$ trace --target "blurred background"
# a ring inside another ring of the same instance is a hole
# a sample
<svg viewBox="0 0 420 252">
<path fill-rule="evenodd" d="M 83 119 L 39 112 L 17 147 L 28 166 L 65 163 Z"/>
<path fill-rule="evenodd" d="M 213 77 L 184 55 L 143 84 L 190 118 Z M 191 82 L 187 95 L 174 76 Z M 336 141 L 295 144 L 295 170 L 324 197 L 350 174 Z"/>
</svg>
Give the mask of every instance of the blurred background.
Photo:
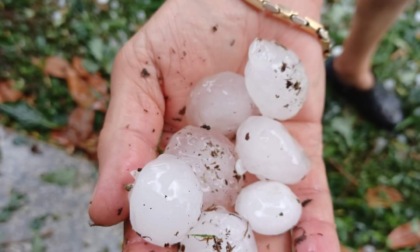
<svg viewBox="0 0 420 252">
<path fill-rule="evenodd" d="M 119 227 L 103 229 L 89 226 L 86 211 L 96 175 L 96 142 L 109 99 L 109 78 L 114 56 L 118 50 L 162 4 L 163 0 L 0 0 L 0 251 L 118 251 L 121 244 L 121 232 Z M 415 0 L 387 34 L 374 60 L 374 70 L 378 79 L 383 80 L 386 88 L 395 90 L 403 100 L 406 117 L 394 133 L 379 130 L 362 119 L 346 103 L 328 92 L 324 120 L 324 155 L 334 202 L 337 228 L 344 251 L 414 251 L 420 242 L 420 20 L 419 0 Z M 333 54 L 340 54 L 342 41 L 348 33 L 349 23 L 354 11 L 354 0 L 330 0 L 325 3 L 323 21 L 329 29 L 334 42 Z"/>
</svg>

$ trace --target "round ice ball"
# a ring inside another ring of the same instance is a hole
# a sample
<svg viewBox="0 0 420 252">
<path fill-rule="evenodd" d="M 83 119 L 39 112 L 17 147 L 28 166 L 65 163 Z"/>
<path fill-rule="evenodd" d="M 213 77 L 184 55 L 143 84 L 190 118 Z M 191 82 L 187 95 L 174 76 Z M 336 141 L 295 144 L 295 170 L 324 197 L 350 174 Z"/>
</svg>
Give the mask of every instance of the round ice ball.
<svg viewBox="0 0 420 252">
<path fill-rule="evenodd" d="M 223 72 L 203 79 L 195 85 L 189 96 L 186 107 L 186 117 L 189 124 L 200 127 L 203 126 L 216 130 L 229 137 L 233 137 L 240 123 L 248 117 L 257 112 L 256 108 L 253 104 L 246 89 L 243 76 L 232 72 Z"/>
<path fill-rule="evenodd" d="M 185 236 L 191 227 L 196 224 L 201 212 L 203 200 L 203 192 L 201 191 L 199 182 L 188 164 L 172 155 L 163 154 L 156 159 L 148 163 L 137 176 L 129 197 L 130 207 L 130 219 L 132 226 L 135 231 L 149 242 L 159 246 L 170 245 L 180 242 Z"/>
<path fill-rule="evenodd" d="M 186 126 L 172 136 L 164 152 L 178 157 L 190 165 L 200 182 L 201 188 L 204 193 L 204 197 L 203 210 L 213 205 L 221 205 L 226 207 L 233 206 L 237 196 L 243 184 L 243 179 L 235 171 L 236 157 L 233 144 L 223 135 L 215 131 L 211 131 L 201 128 L 193 126 Z"/>
<path fill-rule="evenodd" d="M 307 95 L 308 87 L 308 82 L 303 65 L 295 53 L 289 50 L 273 41 L 269 41 L 257 39 L 251 43 L 248 54 L 248 61 L 246 65 L 244 74 L 246 86 L 249 94 L 261 113 L 263 115 L 280 120 L 286 120 L 296 115 L 303 105 Z"/>
<path fill-rule="evenodd" d="M 309 161 L 300 145 L 294 139 L 283 125 L 279 122 L 267 117 L 261 116 L 251 116 L 241 124 L 237 132 L 236 143 L 236 151 L 239 157 L 238 166 L 256 175 L 260 178 L 268 179 L 278 181 L 287 184 L 291 184 L 296 183 L 303 179 L 310 169 Z"/>
<path fill-rule="evenodd" d="M 182 251 L 191 252 L 205 252 L 224 251 L 228 252 L 232 251 L 251 252 L 257 252 L 257 245 L 252 231 L 247 221 L 243 218 L 233 213 L 228 212 L 223 208 L 216 208 L 210 211 L 203 212 L 199 219 L 198 223 L 191 229 L 187 236 L 187 239 L 181 242 Z"/>
<path fill-rule="evenodd" d="M 258 181 L 242 189 L 236 201 L 235 210 L 242 216 L 249 221 L 250 225 L 255 232 L 266 235 L 277 235 L 286 232 L 297 224 L 300 218 L 302 212 L 302 208 L 301 204 L 293 192 L 285 185 L 279 182 L 271 181 Z"/>
</svg>

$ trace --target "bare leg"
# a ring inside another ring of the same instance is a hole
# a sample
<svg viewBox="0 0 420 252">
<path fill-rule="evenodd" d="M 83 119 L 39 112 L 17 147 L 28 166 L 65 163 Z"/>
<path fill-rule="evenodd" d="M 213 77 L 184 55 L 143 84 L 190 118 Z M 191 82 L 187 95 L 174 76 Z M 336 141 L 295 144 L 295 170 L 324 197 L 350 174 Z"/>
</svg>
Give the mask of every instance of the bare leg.
<svg viewBox="0 0 420 252">
<path fill-rule="evenodd" d="M 366 90 L 371 89 L 374 85 L 374 78 L 371 69 L 371 64 L 373 56 L 383 36 L 395 21 L 404 8 L 410 1 L 408 0 L 357 0 L 356 7 L 356 12 L 352 21 L 352 25 L 349 36 L 345 42 L 343 53 L 335 59 L 333 67 L 341 79 L 345 79 L 347 83 L 361 90 Z"/>
</svg>

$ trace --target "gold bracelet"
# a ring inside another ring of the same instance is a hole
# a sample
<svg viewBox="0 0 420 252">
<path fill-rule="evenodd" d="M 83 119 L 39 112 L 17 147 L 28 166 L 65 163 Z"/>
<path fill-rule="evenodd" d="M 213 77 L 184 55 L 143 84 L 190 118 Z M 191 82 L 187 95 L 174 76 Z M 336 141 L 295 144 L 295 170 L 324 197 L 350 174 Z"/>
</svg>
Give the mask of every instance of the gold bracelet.
<svg viewBox="0 0 420 252">
<path fill-rule="evenodd" d="M 303 30 L 309 33 L 317 36 L 321 43 L 322 48 L 324 57 L 328 57 L 330 53 L 331 49 L 331 41 L 328 32 L 323 25 L 307 17 L 301 17 L 298 13 L 283 6 L 279 4 L 274 4 L 266 0 L 243 0 L 246 2 L 256 8 L 263 11 L 267 11 L 272 14 L 277 18 L 283 21 L 291 22 L 292 24 L 296 25 Z"/>
</svg>

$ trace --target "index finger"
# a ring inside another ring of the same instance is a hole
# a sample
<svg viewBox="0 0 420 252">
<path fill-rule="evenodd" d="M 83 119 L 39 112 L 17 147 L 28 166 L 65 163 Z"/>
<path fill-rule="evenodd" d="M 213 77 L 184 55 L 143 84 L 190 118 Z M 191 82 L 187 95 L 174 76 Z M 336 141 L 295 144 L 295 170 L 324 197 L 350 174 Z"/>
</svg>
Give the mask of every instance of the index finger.
<svg viewBox="0 0 420 252">
<path fill-rule="evenodd" d="M 100 135 L 98 150 L 99 172 L 99 177 L 93 194 L 89 212 L 92 222 L 97 225 L 113 225 L 128 218 L 128 201 L 127 192 L 124 188 L 125 185 L 134 182 L 129 171 L 142 167 L 156 156 L 156 149 L 163 126 L 164 100 L 159 83 L 158 72 L 154 64 L 153 57 L 147 49 L 147 44 L 140 32 L 122 48 L 116 57 L 112 73 L 111 83 L 111 92 L 112 96 L 103 128 Z"/>
</svg>

